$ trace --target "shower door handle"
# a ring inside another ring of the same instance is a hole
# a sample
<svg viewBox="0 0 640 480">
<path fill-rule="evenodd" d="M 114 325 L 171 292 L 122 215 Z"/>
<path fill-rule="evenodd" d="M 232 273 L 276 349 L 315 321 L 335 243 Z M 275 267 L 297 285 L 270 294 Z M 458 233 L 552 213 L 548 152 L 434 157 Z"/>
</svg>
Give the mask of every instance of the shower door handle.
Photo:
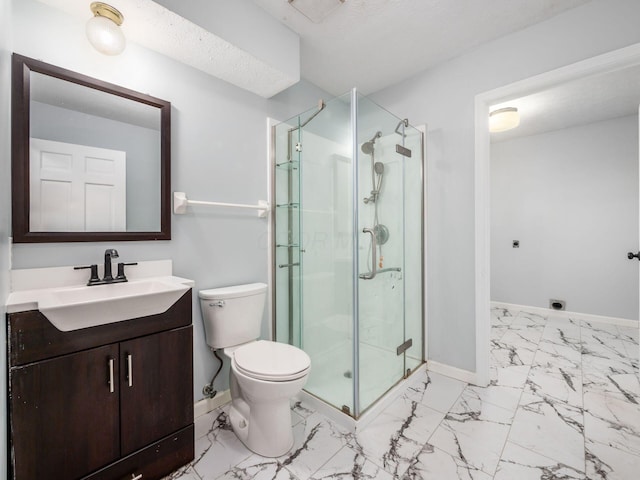
<svg viewBox="0 0 640 480">
<path fill-rule="evenodd" d="M 372 269 L 370 273 L 360 275 L 360 279 L 367 279 L 367 280 L 375 278 L 377 271 L 377 244 L 376 235 L 374 229 L 364 228 L 362 233 L 368 233 L 371 235 L 372 265 Z"/>
</svg>

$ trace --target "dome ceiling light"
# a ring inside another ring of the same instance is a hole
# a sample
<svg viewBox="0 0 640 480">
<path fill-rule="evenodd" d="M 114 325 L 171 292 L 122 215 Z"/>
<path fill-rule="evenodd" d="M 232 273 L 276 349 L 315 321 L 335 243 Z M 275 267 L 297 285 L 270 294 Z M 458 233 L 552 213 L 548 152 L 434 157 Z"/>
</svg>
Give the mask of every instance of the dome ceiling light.
<svg viewBox="0 0 640 480">
<path fill-rule="evenodd" d="M 124 19 L 123 15 L 115 8 L 103 2 L 94 2 L 89 6 L 94 15 L 86 24 L 86 34 L 89 41 L 95 49 L 104 54 L 109 55 L 117 55 L 123 52 L 126 45 L 126 39 L 120 27 Z"/>
<path fill-rule="evenodd" d="M 518 127 L 520 120 L 518 109 L 514 107 L 507 107 L 492 111 L 489 115 L 489 129 L 491 133 L 503 132 Z"/>
</svg>

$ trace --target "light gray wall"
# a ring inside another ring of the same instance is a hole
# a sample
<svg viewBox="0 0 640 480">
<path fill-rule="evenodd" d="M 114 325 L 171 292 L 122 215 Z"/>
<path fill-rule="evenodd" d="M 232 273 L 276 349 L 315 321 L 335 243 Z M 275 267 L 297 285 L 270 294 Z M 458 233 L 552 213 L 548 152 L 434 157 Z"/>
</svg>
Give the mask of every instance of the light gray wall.
<svg viewBox="0 0 640 480">
<path fill-rule="evenodd" d="M 490 43 L 376 94 L 373 99 L 399 116 L 408 117 L 413 125 L 428 124 L 428 270 L 429 358 L 468 370 L 475 370 L 474 266 L 474 96 L 483 91 L 640 41 L 640 31 L 635 23 L 640 14 L 640 3 L 635 0 L 595 0 L 589 4 Z M 266 198 L 266 115 L 284 119 L 312 107 L 323 93 L 305 82 L 271 99 L 264 100 L 130 43 L 123 55 L 113 58 L 97 54 L 84 40 L 84 24 L 33 0 L 21 0 L 13 2 L 14 48 L 19 53 L 166 99 L 173 103 L 173 190 L 186 191 L 192 198 L 243 202 Z M 143 242 L 104 244 L 84 244 L 16 245 L 13 250 L 15 268 L 78 264 L 99 261 L 106 246 L 118 248 L 124 260 L 174 259 L 174 273 L 196 280 L 196 289 L 267 279 L 266 223 L 249 214 L 195 208 L 190 214 L 173 218 L 174 239 L 169 242 Z M 216 368 L 205 346 L 199 308 L 194 300 L 195 354 L 195 397 L 201 398 L 200 389 Z M 226 380 L 219 381 L 215 387 L 226 388 Z"/>
<path fill-rule="evenodd" d="M 127 231 L 160 231 L 160 225 L 160 131 L 63 108 L 38 102 L 31 102 L 31 136 L 42 139 L 122 151 L 126 152 L 126 221 Z"/>
<path fill-rule="evenodd" d="M 427 124 L 427 179 L 428 197 L 427 214 L 428 236 L 428 337 L 429 357 L 433 360 L 468 370 L 475 371 L 474 185 L 474 98 L 478 94 L 497 87 L 635 43 L 640 42 L 640 31 L 637 27 L 637 20 L 640 16 L 640 3 L 636 0 L 595 0 L 589 3 L 523 30 L 485 44 L 468 53 L 373 95 L 374 100 L 399 116 L 407 116 L 413 125 Z"/>
<path fill-rule="evenodd" d="M 10 62 L 12 24 L 11 23 L 11 5 L 9 0 L 0 0 L 0 300 L 0 318 L 4 319 L 6 310 L 4 300 L 7 296 L 9 288 L 8 273 L 10 266 L 10 246 L 9 242 L 10 228 L 10 210 L 11 206 L 10 191 L 10 100 L 11 89 Z M 0 330 L 0 439 L 0 478 L 7 478 L 7 449 L 5 445 L 7 423 L 6 408 L 7 393 L 6 388 L 7 382 L 6 373 L 7 369 L 6 336 L 6 329 L 3 321 Z"/>
<path fill-rule="evenodd" d="M 565 300 L 569 311 L 638 320 L 638 261 L 628 261 L 625 254 L 638 246 L 638 115 L 624 117 L 491 144 L 491 299 L 495 301 L 548 308 L 550 298 Z M 520 240 L 520 248 L 512 249 L 512 240 Z"/>
<path fill-rule="evenodd" d="M 13 3 L 14 49 L 18 53 L 167 100 L 172 103 L 172 191 L 185 191 L 191 199 L 245 203 L 254 203 L 267 197 L 267 117 L 288 118 L 317 104 L 317 99 L 328 95 L 305 81 L 268 100 L 264 99 L 148 50 L 130 43 L 124 53 L 117 57 L 107 57 L 93 50 L 85 40 L 84 23 L 33 0 L 20 0 Z M 191 207 L 188 214 L 172 217 L 172 240 L 163 242 L 119 242 L 103 243 L 17 244 L 13 246 L 14 268 L 25 268 L 72 265 L 101 262 L 106 247 L 117 248 L 123 261 L 173 259 L 174 274 L 195 280 L 193 309 L 194 329 L 194 393 L 196 401 L 202 398 L 201 390 L 215 372 L 216 362 L 206 346 L 197 294 L 199 289 L 267 280 L 267 223 L 254 212 Z M 228 373 L 226 366 L 215 385 L 216 389 L 226 389 Z M 265 314 L 263 333 L 269 332 Z"/>
</svg>

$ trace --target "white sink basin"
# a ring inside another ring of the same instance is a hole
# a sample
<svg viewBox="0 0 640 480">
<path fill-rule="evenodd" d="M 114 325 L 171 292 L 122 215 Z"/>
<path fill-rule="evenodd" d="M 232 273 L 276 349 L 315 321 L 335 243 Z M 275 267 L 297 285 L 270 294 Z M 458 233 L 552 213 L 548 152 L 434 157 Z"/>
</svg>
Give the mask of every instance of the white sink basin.
<svg viewBox="0 0 640 480">
<path fill-rule="evenodd" d="M 81 286 L 44 289 L 40 291 L 36 299 L 38 308 L 56 328 L 62 331 L 69 331 L 162 313 L 174 304 L 190 287 L 182 283 L 171 282 L 170 277 L 166 279 L 160 278 L 144 279 L 121 283 L 93 286 Z"/>
</svg>

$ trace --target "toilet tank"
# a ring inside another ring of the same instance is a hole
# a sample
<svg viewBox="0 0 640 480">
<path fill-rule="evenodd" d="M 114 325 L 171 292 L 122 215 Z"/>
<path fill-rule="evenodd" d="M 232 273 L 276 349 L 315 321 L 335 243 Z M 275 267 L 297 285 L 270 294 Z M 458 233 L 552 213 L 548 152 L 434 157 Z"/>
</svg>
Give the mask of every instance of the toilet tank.
<svg viewBox="0 0 640 480">
<path fill-rule="evenodd" d="M 263 283 L 249 284 L 202 290 L 199 294 L 207 344 L 214 349 L 226 348 L 255 340 L 260 337 L 262 319 L 267 292 L 267 285 Z"/>
</svg>

